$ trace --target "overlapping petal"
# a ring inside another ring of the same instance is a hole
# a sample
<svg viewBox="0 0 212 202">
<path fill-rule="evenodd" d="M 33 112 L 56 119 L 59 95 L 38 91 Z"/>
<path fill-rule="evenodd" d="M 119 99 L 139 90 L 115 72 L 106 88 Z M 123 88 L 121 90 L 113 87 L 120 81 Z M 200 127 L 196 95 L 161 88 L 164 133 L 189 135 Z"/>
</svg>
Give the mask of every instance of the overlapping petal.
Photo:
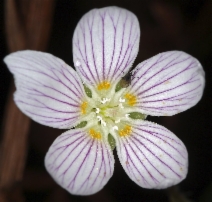
<svg viewBox="0 0 212 202">
<path fill-rule="evenodd" d="M 195 105 L 200 99 L 203 93 L 204 85 L 204 72 L 201 65 L 195 58 L 181 51 L 172 51 L 159 54 L 139 64 L 132 72 L 130 86 L 120 89 L 116 84 L 130 69 L 138 53 L 140 34 L 139 22 L 134 14 L 127 10 L 116 7 L 107 7 L 105 8 L 92 10 L 83 16 L 76 27 L 73 38 L 73 58 L 77 73 L 62 60 L 50 54 L 34 51 L 20 51 L 9 55 L 4 60 L 10 70 L 14 74 L 16 87 L 15 102 L 22 111 L 34 120 L 45 125 L 57 128 L 69 129 L 77 125 L 75 129 L 67 131 L 57 138 L 51 146 L 45 157 L 45 165 L 47 170 L 57 183 L 72 194 L 83 195 L 94 194 L 103 188 L 113 174 L 114 166 L 114 158 L 109 144 L 116 145 L 119 159 L 124 169 L 131 179 L 141 187 L 148 188 L 162 189 L 179 183 L 186 177 L 188 168 L 188 156 L 187 151 L 182 141 L 171 132 L 162 126 L 144 120 L 146 115 L 161 116 L 170 116 L 186 110 Z M 83 83 L 86 83 L 85 87 L 88 98 L 85 93 Z M 108 136 L 108 132 L 114 137 Z"/>
<path fill-rule="evenodd" d="M 79 22 L 75 30 L 73 38 L 73 57 L 75 66 L 78 73 L 82 76 L 83 80 L 87 83 L 96 85 L 104 81 L 113 82 L 118 80 L 128 72 L 137 55 L 139 46 L 140 34 L 139 22 L 134 14 L 127 10 L 116 7 L 107 7 L 105 8 L 92 10 L 85 14 Z"/>
<path fill-rule="evenodd" d="M 161 53 L 139 64 L 132 73 L 132 77 L 131 84 L 128 90 L 137 97 L 136 103 L 135 105 L 138 109 L 142 113 L 150 115 L 163 116 L 170 116 L 186 110 L 190 108 L 196 104 L 201 98 L 203 93 L 204 85 L 204 72 L 200 63 L 196 59 L 189 55 L 183 52 L 179 51 L 170 51 L 168 52 Z"/>
<path fill-rule="evenodd" d="M 80 195 L 88 195 L 93 194 L 101 190 L 108 181 L 113 174 L 114 166 L 114 159 L 109 145 L 102 140 L 97 139 L 90 137 L 88 133 L 87 133 L 81 129 L 75 130 L 70 130 L 64 133 L 56 139 L 50 148 L 46 156 L 45 160 L 45 164 L 48 171 L 50 173 L 57 183 L 70 192 L 70 193 Z"/>
<path fill-rule="evenodd" d="M 74 126 L 78 122 L 81 115 L 80 105 L 84 97 L 84 91 L 80 79 L 75 71 L 60 59 L 50 54 L 34 51 L 20 51 L 9 55 L 4 60 L 8 67 L 15 77 L 15 82 L 17 90 L 15 94 L 15 101 L 17 105 L 23 112 L 34 120 L 45 125 L 57 128 L 69 128 Z"/>
<path fill-rule="evenodd" d="M 175 135 L 165 128 L 157 124 L 146 121 L 143 121 L 133 125 L 131 134 L 129 136 L 116 138 L 116 145 L 119 159 L 124 169 L 131 179 L 140 186 L 146 188 L 151 188 L 160 189 L 169 187 L 178 183 L 183 180 L 186 176 L 187 172 L 188 160 L 187 151 L 184 145 Z"/>
</svg>

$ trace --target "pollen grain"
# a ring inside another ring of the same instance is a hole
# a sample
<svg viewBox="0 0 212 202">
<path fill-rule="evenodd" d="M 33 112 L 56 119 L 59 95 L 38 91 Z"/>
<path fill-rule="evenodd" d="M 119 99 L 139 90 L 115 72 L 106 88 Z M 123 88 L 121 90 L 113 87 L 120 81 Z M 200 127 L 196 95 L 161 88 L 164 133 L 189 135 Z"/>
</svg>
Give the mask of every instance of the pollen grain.
<svg viewBox="0 0 212 202">
<path fill-rule="evenodd" d="M 96 132 L 94 129 L 90 129 L 89 132 L 90 136 L 95 139 L 101 139 L 102 136 L 100 132 Z"/>
<path fill-rule="evenodd" d="M 136 96 L 132 94 L 128 93 L 124 95 L 126 96 L 124 97 L 128 100 L 128 104 L 132 106 L 136 104 Z"/>
<path fill-rule="evenodd" d="M 83 102 L 80 107 L 81 109 L 82 114 L 86 114 L 86 110 L 88 103 L 87 102 Z"/>
<path fill-rule="evenodd" d="M 97 87 L 98 90 L 108 90 L 110 87 L 110 83 L 106 81 L 102 81 L 104 82 L 99 83 Z"/>
<path fill-rule="evenodd" d="M 123 129 L 119 131 L 119 135 L 122 137 L 124 137 L 130 135 L 131 131 L 132 131 L 132 127 L 128 125 L 126 125 Z"/>
</svg>

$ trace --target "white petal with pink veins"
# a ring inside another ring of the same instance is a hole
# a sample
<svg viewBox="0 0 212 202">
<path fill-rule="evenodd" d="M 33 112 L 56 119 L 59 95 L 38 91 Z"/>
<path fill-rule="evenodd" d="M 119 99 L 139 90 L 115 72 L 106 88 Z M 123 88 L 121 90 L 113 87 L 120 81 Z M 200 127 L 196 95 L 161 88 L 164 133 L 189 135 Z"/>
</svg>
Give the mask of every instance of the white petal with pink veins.
<svg viewBox="0 0 212 202">
<path fill-rule="evenodd" d="M 134 94 L 137 98 L 135 106 L 140 112 L 148 115 L 159 116 L 170 116 L 186 110 L 190 108 L 196 104 L 201 98 L 203 93 L 204 85 L 204 72 L 202 67 L 198 60 L 191 56 L 183 52 L 177 51 L 170 51 L 168 52 L 161 53 L 141 63 L 133 70 L 131 80 L 131 84 L 128 90 L 131 94 Z"/>
<path fill-rule="evenodd" d="M 84 91 L 83 86 L 76 72 L 62 60 L 50 54 L 34 51 L 26 50 L 28 51 L 21 51 L 10 54 L 4 60 L 10 71 L 14 74 L 17 91 L 15 93 L 15 101 L 18 107 L 27 115 L 34 120 L 44 125 L 45 125 L 57 128 L 71 128 L 77 123 L 78 123 L 81 116 L 80 106 L 84 96 Z"/>
<path fill-rule="evenodd" d="M 188 164 L 188 158 L 187 151 L 184 145 L 181 140 L 168 130 L 162 126 L 147 121 L 143 121 L 131 125 L 131 133 L 123 137 L 116 137 L 116 145 L 118 156 L 123 167 L 126 172 L 131 179 L 140 186 L 144 188 L 150 188 L 161 189 L 169 187 L 176 184 L 180 182 L 185 178 L 187 174 Z"/>
<path fill-rule="evenodd" d="M 137 55 L 139 46 L 140 34 L 140 30 L 138 21 L 135 15 L 129 11 L 116 7 L 107 7 L 105 8 L 92 10 L 85 14 L 79 22 L 75 30 L 73 40 L 73 56 L 76 69 L 86 83 L 95 85 L 100 83 L 103 81 L 116 82 L 128 72 Z"/>
<path fill-rule="evenodd" d="M 101 190 L 108 181 L 113 174 L 114 166 L 114 160 L 112 152 L 108 143 L 105 143 L 103 139 L 99 139 L 93 138 L 86 132 L 81 129 L 77 129 L 75 130 L 71 130 L 64 133 L 56 139 L 49 149 L 45 159 L 45 164 L 46 168 L 58 184 L 59 184 L 68 191 L 73 194 L 82 195 L 88 195 L 93 194 Z"/>
</svg>

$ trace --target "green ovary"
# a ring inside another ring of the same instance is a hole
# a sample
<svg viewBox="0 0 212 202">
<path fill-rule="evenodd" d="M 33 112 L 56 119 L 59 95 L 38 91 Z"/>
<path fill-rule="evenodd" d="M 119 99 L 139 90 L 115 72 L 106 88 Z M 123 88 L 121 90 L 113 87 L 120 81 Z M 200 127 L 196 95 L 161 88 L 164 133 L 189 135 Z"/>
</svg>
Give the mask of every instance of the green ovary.
<svg viewBox="0 0 212 202">
<path fill-rule="evenodd" d="M 86 111 L 88 114 L 91 113 L 94 115 L 92 119 L 82 122 L 75 127 L 78 128 L 82 128 L 86 126 L 88 122 L 92 124 L 95 130 L 89 131 L 92 137 L 96 137 L 98 136 L 100 140 L 100 135 L 94 132 L 96 129 L 103 132 L 100 133 L 106 136 L 112 150 L 115 148 L 116 144 L 114 137 L 124 138 L 131 135 L 132 131 L 132 123 L 137 119 L 144 120 L 147 116 L 143 114 L 135 111 L 132 109 L 136 109 L 134 106 L 136 102 L 136 96 L 130 93 L 126 93 L 125 89 L 120 87 L 120 83 L 113 89 L 110 83 L 105 81 L 99 84 L 97 89 L 90 90 L 87 86 L 84 86 L 86 94 L 90 99 L 86 104 L 92 102 L 92 107 L 87 112 L 87 106 L 83 103 L 81 107 L 83 112 Z"/>
</svg>

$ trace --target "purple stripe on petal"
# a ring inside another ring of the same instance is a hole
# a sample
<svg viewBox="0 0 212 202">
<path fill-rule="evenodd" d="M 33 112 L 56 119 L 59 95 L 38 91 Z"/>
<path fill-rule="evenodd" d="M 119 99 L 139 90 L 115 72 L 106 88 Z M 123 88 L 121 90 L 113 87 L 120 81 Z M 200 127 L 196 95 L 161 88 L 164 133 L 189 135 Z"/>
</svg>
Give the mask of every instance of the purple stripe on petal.
<svg viewBox="0 0 212 202">
<path fill-rule="evenodd" d="M 117 150 L 118 154 L 120 153 L 123 155 L 119 155 L 119 159 L 121 163 L 122 165 L 122 163 L 126 164 L 126 167 L 127 171 L 125 170 L 129 176 L 132 175 L 134 180 L 135 178 L 138 181 L 142 180 L 143 183 L 147 186 L 149 186 L 149 184 L 145 178 L 142 172 L 138 169 L 133 160 L 132 155 L 130 155 L 127 149 L 125 144 L 121 141 L 118 139 L 117 138 L 118 142 L 119 140 Z M 123 164 L 122 166 L 124 167 Z"/>
<path fill-rule="evenodd" d="M 127 146 L 129 151 L 129 147 L 131 152 L 132 153 L 134 154 L 134 158 L 133 159 L 137 158 L 135 159 L 139 161 L 138 162 L 142 165 L 144 172 L 147 172 L 147 174 L 155 184 L 158 184 L 158 181 L 147 168 L 145 164 L 144 164 L 140 158 L 141 157 L 137 155 L 137 151 L 138 147 L 136 149 L 136 145 L 133 143 L 132 139 L 127 140 L 129 141 L 126 141 L 125 146 L 126 144 L 126 148 Z M 129 143 L 130 140 L 130 144 Z M 158 171 L 157 169 L 156 171 Z"/>
<path fill-rule="evenodd" d="M 132 138 L 129 140 L 132 141 L 136 148 L 136 150 L 137 148 L 142 155 L 143 155 L 144 159 L 146 159 L 148 162 L 156 171 L 157 172 L 163 177 L 166 178 L 153 164 L 144 153 L 140 148 L 140 147 L 142 144 L 144 148 L 145 146 L 145 145 L 141 143 L 143 142 L 138 141 L 137 140 L 135 137 L 135 140 Z M 135 142 L 137 141 L 137 143 Z"/>
<path fill-rule="evenodd" d="M 81 116 L 81 112 L 80 107 L 85 97 L 84 92 L 84 88 L 76 72 L 63 61 L 53 55 L 36 51 L 19 51 L 11 54 L 5 58 L 5 62 L 10 70 L 14 75 L 17 90 L 15 94 L 15 101 L 19 108 L 27 115 L 34 120 L 45 125 L 57 128 L 70 128 L 77 124 L 79 119 Z"/>
<path fill-rule="evenodd" d="M 77 160 L 78 162 L 80 157 L 83 158 L 80 163 L 80 164 L 75 173 L 73 176 L 74 176 L 72 180 L 71 180 L 67 186 L 68 190 L 71 190 L 76 189 L 76 184 L 79 182 L 76 182 L 76 178 L 78 177 L 81 170 L 88 157 L 88 156 L 90 153 L 94 143 L 94 140 L 88 140 L 90 141 L 85 144 L 90 146 L 88 147 L 86 152 L 84 151 L 85 149 L 85 147 L 81 150 L 73 161 L 69 166 L 64 174 L 66 174 L 68 170 L 70 170 L 73 165 L 73 163 L 77 162 Z M 82 152 L 86 154 L 82 157 Z M 93 165 L 93 161 L 89 164 Z M 76 191 L 83 191 L 78 189 L 77 189 Z M 84 169 L 84 172 L 82 171 L 83 174 L 85 171 Z M 96 156 L 96 152 L 95 155 L 93 156 Z M 65 175 L 62 176 L 65 177 Z M 84 168 L 85 170 L 85 167 Z M 81 176 L 80 177 L 81 179 Z"/>
<path fill-rule="evenodd" d="M 95 9 L 84 15 L 78 24 L 74 33 L 73 42 L 73 47 L 74 63 L 79 74 L 87 83 L 97 85 L 102 81 L 115 82 L 120 79 L 120 76 L 124 76 L 130 68 L 134 60 L 137 55 L 139 43 L 140 35 L 139 23 L 134 14 L 124 9 L 116 7 L 108 7 L 101 9 Z"/>
<path fill-rule="evenodd" d="M 186 149 L 183 143 L 172 133 L 168 130 L 162 126 L 146 121 L 136 122 L 131 125 L 132 131 L 130 135 L 122 137 L 116 136 L 116 145 L 118 156 L 123 167 L 125 171 L 132 180 L 140 186 L 146 188 L 151 188 L 160 189 L 175 185 L 181 181 L 185 178 L 187 173 L 188 157 Z"/>
<path fill-rule="evenodd" d="M 161 53 L 139 64 L 132 73 L 131 84 L 128 88 L 127 91 L 137 96 L 137 98 L 135 106 L 139 112 L 149 115 L 160 116 L 164 115 L 166 116 L 170 116 L 186 110 L 190 108 L 196 104 L 201 98 L 203 93 L 204 85 L 204 72 L 201 65 L 196 59 L 189 55 L 183 52 L 177 51 L 172 51 L 168 52 Z"/>
<path fill-rule="evenodd" d="M 134 137 L 135 140 L 141 145 L 143 145 L 143 150 L 145 147 L 146 151 L 144 150 L 148 155 L 149 153 L 153 156 L 155 157 L 154 161 L 159 161 L 165 168 L 166 169 L 170 170 L 173 173 L 179 178 L 181 179 L 182 177 L 180 174 L 175 171 L 172 167 L 172 165 L 169 165 L 160 158 L 158 157 L 156 153 L 155 153 L 151 150 L 143 143 L 138 139 Z M 161 171 L 161 172 L 157 169 L 155 169 L 155 166 L 153 166 L 156 171 L 160 173 L 160 175 L 166 178 L 164 175 L 164 173 L 162 173 L 164 169 L 160 169 Z M 148 156 L 150 156 L 149 154 Z M 149 162 L 149 159 L 148 160 Z"/>
<path fill-rule="evenodd" d="M 48 171 L 58 184 L 59 184 L 68 191 L 73 194 L 84 195 L 88 195 L 93 194 L 102 189 L 107 182 L 113 174 L 114 164 L 114 160 L 112 152 L 109 145 L 102 140 L 96 139 L 89 136 L 89 134 L 81 129 L 75 129 L 66 132 L 57 138 L 52 145 L 49 150 L 46 156 L 45 160 L 45 164 Z"/>
</svg>

